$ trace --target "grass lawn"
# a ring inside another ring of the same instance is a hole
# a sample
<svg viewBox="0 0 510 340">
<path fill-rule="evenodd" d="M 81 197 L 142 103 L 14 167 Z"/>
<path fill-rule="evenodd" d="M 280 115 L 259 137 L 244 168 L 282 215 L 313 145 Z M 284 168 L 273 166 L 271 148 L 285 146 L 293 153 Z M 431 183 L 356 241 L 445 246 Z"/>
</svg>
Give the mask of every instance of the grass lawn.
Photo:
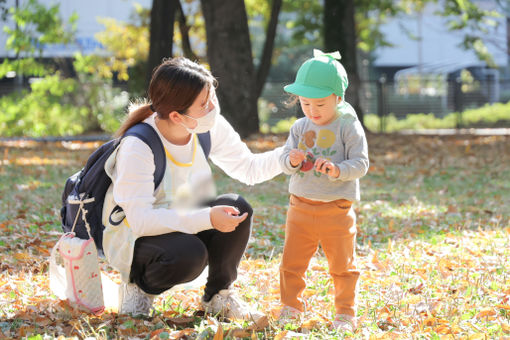
<svg viewBox="0 0 510 340">
<path fill-rule="evenodd" d="M 362 338 L 387 339 L 477 339 L 510 337 L 510 137 L 428 136 L 368 135 L 371 165 L 368 175 L 361 180 L 362 200 L 355 205 L 358 217 L 358 266 L 362 271 L 359 285 L 358 304 L 359 327 L 355 334 L 340 334 L 328 328 L 333 315 L 333 286 L 327 271 L 327 262 L 321 250 L 314 256 L 307 273 L 307 311 L 303 322 L 279 328 L 272 322 L 268 328 L 256 330 L 241 322 L 222 322 L 195 314 L 201 295 L 201 288 L 164 293 L 156 301 L 157 314 L 153 318 L 135 319 L 109 311 L 99 317 L 87 315 L 56 299 L 49 291 L 48 256 L 61 231 L 59 223 L 60 195 L 66 178 L 83 165 L 87 157 L 98 144 L 90 143 L 49 143 L 17 142 L 0 144 L 0 270 L 0 338 L 22 338 L 43 339 L 57 337 L 188 339 L 257 338 L 262 339 L 302 337 L 308 339 Z M 278 268 L 283 245 L 288 179 L 283 175 L 260 185 L 248 187 L 226 177 L 221 170 L 214 170 L 219 192 L 240 192 L 255 208 L 253 233 L 235 285 L 246 301 L 272 316 L 279 310 L 279 289 Z M 283 143 L 284 136 L 252 138 L 249 142 L 251 150 L 262 151 Z M 103 270 L 115 281 L 119 276 L 104 263 Z"/>
</svg>

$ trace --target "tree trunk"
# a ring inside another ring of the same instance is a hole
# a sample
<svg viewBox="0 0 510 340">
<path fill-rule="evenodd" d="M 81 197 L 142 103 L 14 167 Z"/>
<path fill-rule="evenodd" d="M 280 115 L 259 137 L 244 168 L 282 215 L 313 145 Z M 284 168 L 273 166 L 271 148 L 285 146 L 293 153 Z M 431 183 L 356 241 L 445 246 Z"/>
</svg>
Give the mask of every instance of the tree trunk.
<svg viewBox="0 0 510 340">
<path fill-rule="evenodd" d="M 325 52 L 340 51 L 342 57 L 341 61 L 347 72 L 349 79 L 349 86 L 346 92 L 346 101 L 350 103 L 356 111 L 361 122 L 363 122 L 363 112 L 360 105 L 360 81 L 357 64 L 357 44 L 355 22 L 354 0 L 325 0 L 324 7 L 324 40 Z"/>
<path fill-rule="evenodd" d="M 153 70 L 162 62 L 163 58 L 172 57 L 174 26 L 175 15 L 179 4 L 179 0 L 153 0 L 151 12 L 150 29 L 150 43 L 146 77 L 147 89 L 151 78 Z"/>
<path fill-rule="evenodd" d="M 273 0 L 272 5 L 271 14 L 266 33 L 265 43 L 261 57 L 260 65 L 258 66 L 255 87 L 255 94 L 258 98 L 260 97 L 270 69 L 273 52 L 278 19 L 282 4 L 282 0 Z"/>
<path fill-rule="evenodd" d="M 259 123 L 257 105 L 257 97 L 255 93 L 255 71 L 252 56 L 252 51 L 245 5 L 243 0 L 201 0 L 202 10 L 205 19 L 207 42 L 207 57 L 213 74 L 219 81 L 218 94 L 223 114 L 229 121 L 240 135 L 244 137 L 259 131 Z"/>
</svg>

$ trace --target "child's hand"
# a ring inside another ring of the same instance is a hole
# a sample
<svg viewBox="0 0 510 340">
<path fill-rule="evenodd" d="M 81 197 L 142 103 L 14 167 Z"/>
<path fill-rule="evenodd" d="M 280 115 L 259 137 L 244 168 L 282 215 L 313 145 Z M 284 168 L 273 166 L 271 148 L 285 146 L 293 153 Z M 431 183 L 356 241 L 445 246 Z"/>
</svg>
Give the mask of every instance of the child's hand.
<svg viewBox="0 0 510 340">
<path fill-rule="evenodd" d="M 305 156 L 306 157 L 304 152 L 298 149 L 292 149 L 289 154 L 289 159 L 290 163 L 293 167 L 297 167 L 298 166 L 305 160 Z"/>
<path fill-rule="evenodd" d="M 338 167 L 330 161 L 326 159 L 322 158 L 317 158 L 314 165 L 316 171 L 317 171 L 321 173 L 326 174 L 334 178 L 338 178 L 340 174 L 340 171 Z"/>
</svg>

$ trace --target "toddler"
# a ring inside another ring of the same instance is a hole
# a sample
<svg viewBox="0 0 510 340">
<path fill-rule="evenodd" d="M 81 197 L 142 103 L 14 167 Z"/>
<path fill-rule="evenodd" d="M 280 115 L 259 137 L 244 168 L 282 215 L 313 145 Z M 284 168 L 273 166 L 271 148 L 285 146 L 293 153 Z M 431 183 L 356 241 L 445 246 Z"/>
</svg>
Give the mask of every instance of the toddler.
<svg viewBox="0 0 510 340">
<path fill-rule="evenodd" d="M 280 287 L 283 306 L 280 316 L 281 321 L 298 318 L 304 310 L 301 295 L 305 287 L 304 275 L 310 260 L 320 244 L 327 258 L 335 289 L 334 299 L 336 314 L 332 325 L 339 330 L 353 332 L 356 327 L 356 307 L 355 303 L 356 287 L 359 275 L 355 262 L 356 218 L 352 203 L 360 199 L 359 179 L 367 173 L 369 164 L 367 143 L 364 131 L 353 108 L 343 99 L 348 83 L 346 71 L 336 59 L 341 59 L 338 52 L 326 54 L 314 49 L 314 57 L 304 62 L 298 71 L 294 83 L 286 86 L 284 90 L 296 96 L 305 115 L 293 124 L 280 161 L 284 173 L 291 175 L 289 187 L 290 196 L 289 209 L 287 214 L 285 243 L 280 271 Z"/>
</svg>

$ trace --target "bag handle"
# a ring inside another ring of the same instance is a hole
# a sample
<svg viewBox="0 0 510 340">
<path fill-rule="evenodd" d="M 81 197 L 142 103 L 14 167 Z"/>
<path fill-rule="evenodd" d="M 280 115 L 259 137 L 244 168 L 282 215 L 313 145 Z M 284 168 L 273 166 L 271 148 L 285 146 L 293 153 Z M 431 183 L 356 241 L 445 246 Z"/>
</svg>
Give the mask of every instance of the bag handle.
<svg viewBox="0 0 510 340">
<path fill-rule="evenodd" d="M 59 250 L 58 251 L 61 242 L 68 233 L 66 233 L 60 237 L 60 238 L 51 250 L 49 270 L 50 274 L 50 289 L 58 298 L 63 300 L 67 298 L 65 292 L 66 288 L 66 284 L 65 269 L 57 264 L 57 257 L 61 257 Z"/>
<path fill-rule="evenodd" d="M 87 232 L 91 240 L 93 238 L 91 234 L 91 231 L 90 226 L 86 218 L 86 215 L 89 211 L 84 208 L 84 204 L 92 202 L 96 199 L 94 197 L 90 197 L 92 198 L 77 200 L 73 200 L 68 198 L 68 202 L 71 204 L 79 204 L 78 210 L 79 209 L 72 226 L 71 233 L 73 233 L 77 223 L 78 217 L 81 211 L 82 220 L 84 221 Z"/>
</svg>

